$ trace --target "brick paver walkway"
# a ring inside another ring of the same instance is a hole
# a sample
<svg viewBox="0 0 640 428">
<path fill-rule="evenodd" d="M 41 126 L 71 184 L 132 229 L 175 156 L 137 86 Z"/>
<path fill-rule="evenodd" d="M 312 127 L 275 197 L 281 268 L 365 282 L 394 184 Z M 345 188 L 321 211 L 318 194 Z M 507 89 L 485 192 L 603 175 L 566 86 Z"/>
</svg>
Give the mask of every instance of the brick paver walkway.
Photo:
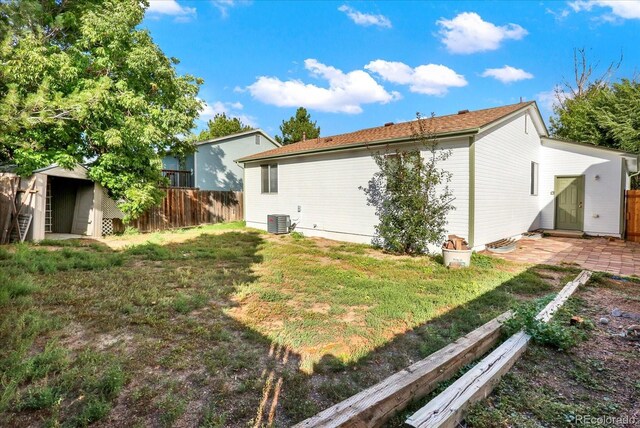
<svg viewBox="0 0 640 428">
<path fill-rule="evenodd" d="M 626 242 L 618 239 L 596 238 L 579 239 L 574 238 L 546 237 L 538 240 L 523 239 L 518 241 L 516 250 L 510 253 L 500 254 L 485 252 L 492 255 L 517 262 L 558 265 L 564 263 L 575 263 L 586 269 L 607 272 L 617 275 L 633 275 L 640 276 L 640 243 Z"/>
</svg>

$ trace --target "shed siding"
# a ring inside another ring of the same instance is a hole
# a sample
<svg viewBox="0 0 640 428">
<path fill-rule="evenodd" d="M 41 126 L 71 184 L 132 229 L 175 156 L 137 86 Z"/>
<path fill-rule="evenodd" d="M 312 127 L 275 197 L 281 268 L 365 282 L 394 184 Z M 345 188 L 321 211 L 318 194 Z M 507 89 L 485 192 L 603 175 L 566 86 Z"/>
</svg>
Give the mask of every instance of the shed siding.
<svg viewBox="0 0 640 428">
<path fill-rule="evenodd" d="M 475 227 L 474 246 L 481 246 L 500 239 L 514 236 L 539 227 L 539 196 L 530 195 L 530 170 L 532 161 L 541 164 L 540 155 L 540 138 L 528 113 L 522 113 L 497 127 L 477 136 L 475 144 Z"/>
<path fill-rule="evenodd" d="M 542 164 L 540 168 L 541 222 L 541 227 L 547 229 L 553 229 L 555 220 L 554 185 L 554 177 L 564 175 L 585 175 L 584 225 L 584 232 L 593 235 L 620 235 L 620 211 L 622 203 L 621 199 L 624 190 L 621 182 L 622 172 L 622 160 L 620 154 L 603 150 L 549 140 L 545 140 L 541 150 L 542 156 Z M 596 174 L 600 179 L 595 179 Z M 624 183 L 629 183 L 625 178 Z"/>
<path fill-rule="evenodd" d="M 337 152 L 301 158 L 278 160 L 278 194 L 262 194 L 260 163 L 247 164 L 245 168 L 245 217 L 248 226 L 266 229 L 267 214 L 287 214 L 298 224 L 296 229 L 307 235 L 360 243 L 371 243 L 378 220 L 372 207 L 366 205 L 366 198 L 360 186 L 365 187 L 378 168 L 367 149 L 354 152 Z M 468 228 L 468 140 L 463 139 L 442 146 L 452 149 L 452 155 L 440 166 L 452 172 L 453 176 L 451 185 L 455 198 L 454 204 L 457 209 L 449 216 L 449 228 L 451 233 L 466 235 Z"/>
</svg>

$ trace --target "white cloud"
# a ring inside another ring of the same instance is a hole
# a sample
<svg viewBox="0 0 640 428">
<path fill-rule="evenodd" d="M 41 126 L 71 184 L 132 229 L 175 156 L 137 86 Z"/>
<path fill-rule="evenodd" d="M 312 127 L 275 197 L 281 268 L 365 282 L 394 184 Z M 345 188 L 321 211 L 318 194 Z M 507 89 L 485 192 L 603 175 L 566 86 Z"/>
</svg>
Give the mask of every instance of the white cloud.
<svg viewBox="0 0 640 428">
<path fill-rule="evenodd" d="M 388 18 L 383 15 L 379 14 L 377 15 L 364 13 L 357 10 L 347 5 L 343 5 L 338 8 L 338 10 L 345 13 L 352 21 L 358 25 L 365 26 L 376 26 L 386 28 L 391 28 L 392 26 L 391 22 Z"/>
<path fill-rule="evenodd" d="M 594 0 L 590 1 L 579 0 L 567 3 L 575 12 L 586 11 L 590 11 L 595 7 L 600 7 L 609 8 L 611 15 L 616 18 L 623 19 L 640 19 L 640 1 L 634 0 L 628 0 L 624 1 L 618 0 Z M 611 20 L 611 16 L 604 16 L 605 20 Z"/>
<path fill-rule="evenodd" d="M 565 100 L 571 98 L 571 94 L 566 93 L 560 86 L 557 86 L 552 89 L 548 91 L 541 92 L 536 95 L 536 98 L 540 105 L 542 109 L 546 111 L 550 114 L 553 112 L 553 108 L 558 105 Z"/>
<path fill-rule="evenodd" d="M 493 68 L 487 69 L 482 73 L 481 77 L 492 77 L 504 83 L 510 83 L 522 80 L 531 79 L 534 77 L 532 73 L 527 72 L 522 69 L 516 68 L 506 65 L 501 68 Z"/>
<path fill-rule="evenodd" d="M 186 7 L 182 6 L 175 0 L 150 0 L 147 12 L 148 13 L 155 16 L 164 15 L 173 16 L 177 22 L 189 22 L 196 14 L 196 9 L 192 7 Z"/>
<path fill-rule="evenodd" d="M 232 117 L 236 117 L 242 121 L 243 123 L 253 127 L 258 127 L 254 117 L 245 114 L 240 111 L 245 107 L 239 102 L 225 102 L 217 101 L 210 104 L 203 100 L 201 100 L 203 103 L 203 107 L 200 113 L 199 119 L 206 122 L 207 121 L 214 118 L 215 115 L 224 113 L 228 116 Z"/>
<path fill-rule="evenodd" d="M 553 16 L 555 20 L 559 22 L 562 21 L 570 15 L 570 11 L 568 9 L 564 8 L 560 10 L 556 11 L 550 8 L 545 8 L 545 12 Z"/>
<path fill-rule="evenodd" d="M 376 73 L 385 80 L 397 84 L 408 85 L 411 91 L 417 93 L 440 96 L 445 95 L 450 87 L 462 87 L 467 85 L 467 82 L 463 75 L 458 74 L 453 70 L 443 65 L 433 64 L 421 65 L 417 67 L 413 68 L 401 62 L 397 62 L 381 60 L 375 60 L 366 65 L 365 69 Z"/>
<path fill-rule="evenodd" d="M 247 5 L 251 2 L 248 0 L 212 0 L 212 4 L 219 10 L 222 17 L 225 18 L 229 16 L 229 10 L 237 6 Z"/>
<path fill-rule="evenodd" d="M 527 30 L 519 25 L 511 23 L 503 26 L 497 26 L 494 24 L 483 20 L 477 13 L 471 12 L 464 12 L 449 20 L 445 19 L 441 19 L 436 22 L 441 28 L 439 32 L 442 37 L 441 40 L 444 44 L 449 52 L 459 54 L 468 54 L 498 49 L 503 41 L 508 39 L 519 40 L 528 34 Z"/>
<path fill-rule="evenodd" d="M 302 106 L 319 111 L 340 113 L 357 114 L 363 112 L 361 104 L 380 103 L 384 104 L 399 99 L 401 94 L 394 92 L 388 92 L 366 72 L 362 70 L 356 70 L 346 73 L 334 67 L 323 64 L 314 59 L 306 59 L 304 63 L 306 69 L 310 71 L 311 75 L 328 82 L 328 87 L 322 87 L 297 80 L 291 80 L 283 81 L 276 77 L 261 76 L 252 84 L 245 88 L 256 99 L 264 103 L 281 107 L 295 107 Z"/>
</svg>

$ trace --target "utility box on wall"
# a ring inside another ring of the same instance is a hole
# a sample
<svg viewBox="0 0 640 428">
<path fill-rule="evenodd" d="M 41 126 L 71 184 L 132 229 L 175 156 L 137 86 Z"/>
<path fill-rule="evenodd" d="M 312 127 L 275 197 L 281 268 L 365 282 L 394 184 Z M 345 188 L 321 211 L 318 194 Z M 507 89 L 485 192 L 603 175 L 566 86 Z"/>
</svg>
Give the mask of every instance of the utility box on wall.
<svg viewBox="0 0 640 428">
<path fill-rule="evenodd" d="M 284 234 L 289 233 L 290 228 L 291 224 L 290 216 L 282 214 L 272 214 L 267 216 L 267 232 L 275 234 Z"/>
</svg>

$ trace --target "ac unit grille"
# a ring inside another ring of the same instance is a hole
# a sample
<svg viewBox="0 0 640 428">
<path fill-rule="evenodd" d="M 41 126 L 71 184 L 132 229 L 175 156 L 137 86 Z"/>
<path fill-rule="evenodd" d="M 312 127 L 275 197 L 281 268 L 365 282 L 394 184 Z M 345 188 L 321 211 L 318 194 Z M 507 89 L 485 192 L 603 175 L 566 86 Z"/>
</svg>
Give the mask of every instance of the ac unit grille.
<svg viewBox="0 0 640 428">
<path fill-rule="evenodd" d="M 291 224 L 290 216 L 282 214 L 272 214 L 267 216 L 267 229 L 269 233 L 278 234 L 284 234 L 289 233 Z"/>
</svg>

